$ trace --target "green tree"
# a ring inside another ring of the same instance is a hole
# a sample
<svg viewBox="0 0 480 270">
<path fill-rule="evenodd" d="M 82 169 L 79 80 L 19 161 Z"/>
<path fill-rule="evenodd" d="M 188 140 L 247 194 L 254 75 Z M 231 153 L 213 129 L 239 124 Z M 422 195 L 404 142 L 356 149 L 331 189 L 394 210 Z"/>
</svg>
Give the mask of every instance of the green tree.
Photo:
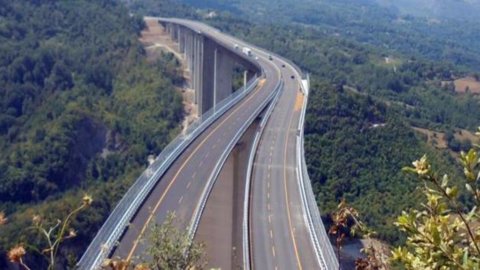
<svg viewBox="0 0 480 270">
<path fill-rule="evenodd" d="M 161 225 L 154 225 L 148 237 L 149 245 L 146 252 L 146 256 L 153 259 L 148 264 L 152 270 L 197 269 L 203 269 L 205 265 L 205 260 L 204 245 L 199 243 L 193 242 L 189 235 L 188 230 L 183 231 L 178 229 L 174 224 L 175 214 L 170 213 L 165 222 Z"/>
<path fill-rule="evenodd" d="M 461 162 L 463 167 L 466 193 L 468 203 L 462 205 L 459 200 L 459 187 L 454 185 L 448 175 L 440 176 L 438 172 L 433 169 L 426 156 L 414 162 L 412 166 L 403 169 L 417 175 L 422 185 L 422 189 L 427 200 L 421 209 L 415 209 L 408 211 L 404 211 L 395 224 L 408 235 L 406 243 L 393 251 L 393 260 L 401 263 L 407 269 L 479 269 L 480 261 L 480 229 L 478 225 L 480 221 L 480 189 L 479 185 L 480 177 L 480 163 L 478 145 L 467 153 L 461 152 Z M 476 135 L 480 135 L 480 129 Z"/>
<path fill-rule="evenodd" d="M 93 200 L 90 196 L 85 195 L 82 200 L 81 204 L 76 208 L 70 211 L 66 217 L 62 220 L 58 219 L 54 222 L 52 222 L 45 220 L 39 215 L 34 215 L 32 219 L 33 223 L 32 230 L 38 233 L 43 239 L 45 246 L 41 246 L 34 243 L 18 244 L 9 251 L 7 255 L 10 262 L 19 264 L 24 269 L 39 269 L 37 268 L 30 268 L 24 260 L 24 256 L 26 255 L 26 250 L 32 250 L 44 256 L 48 263 L 47 269 L 52 270 L 58 268 L 57 260 L 60 247 L 65 240 L 73 238 L 77 236 L 76 230 L 70 227 L 72 220 L 76 215 L 90 206 Z M 0 225 L 4 225 L 7 221 L 3 212 L 0 212 Z"/>
<path fill-rule="evenodd" d="M 194 270 L 204 269 L 206 262 L 204 244 L 195 242 L 190 236 L 188 230 L 180 230 L 175 225 L 175 213 L 169 213 L 165 221 L 161 225 L 157 224 L 153 225 L 149 233 L 145 234 L 143 239 L 147 244 L 147 249 L 140 256 L 142 263 L 136 265 L 129 261 L 121 259 L 106 260 L 103 265 L 103 269 L 122 270 L 132 269 L 167 270 L 175 270 L 177 269 Z"/>
</svg>

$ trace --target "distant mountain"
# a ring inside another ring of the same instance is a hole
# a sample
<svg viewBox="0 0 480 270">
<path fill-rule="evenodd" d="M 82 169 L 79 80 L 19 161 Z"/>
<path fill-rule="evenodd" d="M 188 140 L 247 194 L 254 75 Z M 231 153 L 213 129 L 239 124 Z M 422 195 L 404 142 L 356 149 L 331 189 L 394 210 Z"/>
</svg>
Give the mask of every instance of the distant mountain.
<svg viewBox="0 0 480 270">
<path fill-rule="evenodd" d="M 398 10 L 402 13 L 437 19 L 454 19 L 476 21 L 480 21 L 480 0 L 373 0 L 383 6 L 392 7 Z"/>
</svg>

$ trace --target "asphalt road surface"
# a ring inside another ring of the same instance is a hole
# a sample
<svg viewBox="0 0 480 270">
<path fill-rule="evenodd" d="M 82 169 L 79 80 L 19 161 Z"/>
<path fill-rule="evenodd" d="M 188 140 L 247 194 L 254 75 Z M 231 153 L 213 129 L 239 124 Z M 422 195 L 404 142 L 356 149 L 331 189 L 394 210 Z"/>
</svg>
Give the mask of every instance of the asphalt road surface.
<svg viewBox="0 0 480 270">
<path fill-rule="evenodd" d="M 269 58 L 269 52 L 252 48 L 253 53 L 260 58 L 262 67 L 271 70 L 270 64 L 274 65 L 273 69 L 267 75 L 267 82 L 277 78 L 269 76 L 275 69 L 280 75 L 280 79 L 284 81 L 284 90 L 266 126 L 257 151 L 253 170 L 250 209 L 250 250 L 253 269 L 322 269 L 314 251 L 314 247 L 307 226 L 301 198 L 299 180 L 296 173 L 296 143 L 297 129 L 303 104 L 304 95 L 300 90 L 301 79 L 292 66 L 280 59 L 264 60 Z M 203 31 L 207 31 L 209 28 L 193 22 Z M 210 31 L 217 37 L 224 36 L 219 31 Z M 237 40 L 233 42 L 243 45 Z M 229 41 L 227 37 L 222 39 Z"/>
<path fill-rule="evenodd" d="M 265 81 L 214 123 L 187 148 L 173 164 L 158 183 L 132 221 L 128 229 L 119 242 L 113 256 L 134 260 L 145 250 L 146 242 L 141 238 L 148 238 L 150 224 L 163 222 L 169 212 L 175 212 L 177 225 L 186 227 L 190 225 L 196 208 L 200 201 L 201 195 L 212 172 L 221 154 L 241 127 L 249 117 L 251 113 L 263 103 L 274 89 L 280 77 L 277 67 L 265 56 L 259 56 L 258 60 L 265 72 Z M 235 43 L 243 44 L 226 36 L 213 29 L 194 23 L 188 23 L 199 30 L 212 35 L 233 47 Z"/>
<path fill-rule="evenodd" d="M 300 90 L 300 82 L 296 76 L 292 67 L 288 65 L 282 69 L 282 75 L 285 80 L 284 90 L 266 126 L 258 148 L 253 170 L 250 218 L 250 225 L 252 264 L 254 269 L 320 269 L 305 221 L 300 194 L 299 180 L 296 173 L 296 141 L 297 129 L 303 103 L 304 96 Z M 291 78 L 292 74 L 295 78 Z"/>
</svg>

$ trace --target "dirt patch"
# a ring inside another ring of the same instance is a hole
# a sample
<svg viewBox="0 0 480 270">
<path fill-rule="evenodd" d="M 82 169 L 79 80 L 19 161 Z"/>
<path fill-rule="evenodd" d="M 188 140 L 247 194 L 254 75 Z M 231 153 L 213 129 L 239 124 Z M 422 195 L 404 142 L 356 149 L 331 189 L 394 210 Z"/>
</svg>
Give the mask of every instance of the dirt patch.
<svg viewBox="0 0 480 270">
<path fill-rule="evenodd" d="M 479 137 L 477 136 L 473 133 L 469 131 L 464 129 L 460 129 L 455 132 L 454 136 L 457 141 L 468 141 L 472 143 L 477 143 L 477 145 L 480 141 Z"/>
<path fill-rule="evenodd" d="M 153 61 L 157 59 L 162 51 L 172 53 L 183 63 L 184 58 L 180 52 L 179 45 L 172 40 L 161 24 L 159 24 L 157 20 L 149 18 L 144 20 L 147 26 L 142 32 L 139 40 L 144 46 L 147 53 L 147 58 L 149 61 Z"/>
<path fill-rule="evenodd" d="M 458 79 L 454 81 L 455 89 L 456 93 L 464 93 L 469 92 L 475 94 L 480 94 L 480 81 L 477 81 L 475 78 L 471 77 L 466 77 L 464 78 Z"/>
<path fill-rule="evenodd" d="M 379 240 L 375 239 L 352 239 L 347 241 L 340 252 L 341 253 L 342 267 L 344 269 L 355 269 L 355 260 L 359 258 L 364 258 L 366 254 L 363 254 L 361 250 L 368 247 L 374 247 L 378 254 L 379 258 L 384 262 L 388 261 L 391 254 L 391 249 L 389 245 Z"/>
<path fill-rule="evenodd" d="M 433 146 L 439 149 L 447 149 L 448 145 L 446 139 L 445 133 L 432 131 L 432 130 L 425 129 L 423 128 L 413 127 L 414 130 L 422 134 L 427 136 L 427 142 Z"/>
<path fill-rule="evenodd" d="M 448 149 L 448 144 L 445 133 L 417 127 L 411 127 L 416 131 L 426 136 L 427 136 L 427 142 L 438 149 Z M 473 133 L 467 130 L 463 129 L 456 129 L 454 135 L 454 136 L 457 141 L 463 142 L 480 143 L 480 139 Z"/>
<path fill-rule="evenodd" d="M 147 60 L 151 62 L 155 61 L 160 57 L 162 53 L 166 52 L 174 54 L 182 66 L 184 71 L 184 77 L 187 84 L 177 87 L 177 91 L 181 92 L 183 99 L 184 111 L 186 116 L 182 124 L 183 132 L 187 129 L 189 125 L 198 119 L 198 108 L 194 101 L 195 97 L 194 90 L 188 87 L 190 84 L 190 77 L 185 60 L 185 57 L 180 52 L 179 45 L 173 41 L 162 25 L 156 19 L 150 18 L 144 18 L 147 28 L 142 32 L 139 40 L 144 45 L 147 55 Z"/>
</svg>

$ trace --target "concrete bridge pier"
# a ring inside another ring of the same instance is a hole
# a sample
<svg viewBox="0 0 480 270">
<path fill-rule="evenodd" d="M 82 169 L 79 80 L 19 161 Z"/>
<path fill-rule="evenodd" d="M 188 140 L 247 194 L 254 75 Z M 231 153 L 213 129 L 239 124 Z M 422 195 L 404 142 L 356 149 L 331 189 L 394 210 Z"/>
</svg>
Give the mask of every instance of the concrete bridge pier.
<svg viewBox="0 0 480 270">
<path fill-rule="evenodd" d="M 234 64 L 239 63 L 247 69 L 244 77 L 245 83 L 253 77 L 259 70 L 247 60 L 233 51 L 233 48 L 227 48 L 211 39 L 207 36 L 198 32 L 193 31 L 183 26 L 168 22 L 162 23 L 172 39 L 178 43 L 180 51 L 184 56 L 190 73 L 191 87 L 195 92 L 194 102 L 198 107 L 198 112 L 199 116 L 204 114 L 232 94 Z"/>
<path fill-rule="evenodd" d="M 180 26 L 178 30 L 179 49 L 182 54 L 184 54 L 184 58 L 185 57 L 186 45 L 186 29 L 184 27 Z"/>
<path fill-rule="evenodd" d="M 193 84 L 195 92 L 195 104 L 199 105 L 202 101 L 202 81 L 201 83 L 202 78 L 203 58 L 204 60 L 203 53 L 203 40 L 199 40 L 202 38 L 197 34 L 195 34 L 194 37 L 194 53 L 193 76 Z M 202 115 L 204 111 L 199 108 L 198 111 L 199 115 Z"/>
<path fill-rule="evenodd" d="M 215 48 L 215 74 L 214 83 L 215 81 L 214 90 L 214 104 L 217 104 L 232 94 L 233 78 L 234 60 L 230 57 L 228 55 L 226 51 L 220 47 Z"/>
<path fill-rule="evenodd" d="M 199 113 L 203 115 L 204 113 L 213 108 L 214 104 L 214 92 L 215 58 L 215 43 L 209 39 L 202 36 L 199 38 L 200 42 L 200 55 L 202 56 L 202 60 L 200 64 L 200 83 L 199 88 L 200 98 L 200 102 L 198 106 Z"/>
</svg>

